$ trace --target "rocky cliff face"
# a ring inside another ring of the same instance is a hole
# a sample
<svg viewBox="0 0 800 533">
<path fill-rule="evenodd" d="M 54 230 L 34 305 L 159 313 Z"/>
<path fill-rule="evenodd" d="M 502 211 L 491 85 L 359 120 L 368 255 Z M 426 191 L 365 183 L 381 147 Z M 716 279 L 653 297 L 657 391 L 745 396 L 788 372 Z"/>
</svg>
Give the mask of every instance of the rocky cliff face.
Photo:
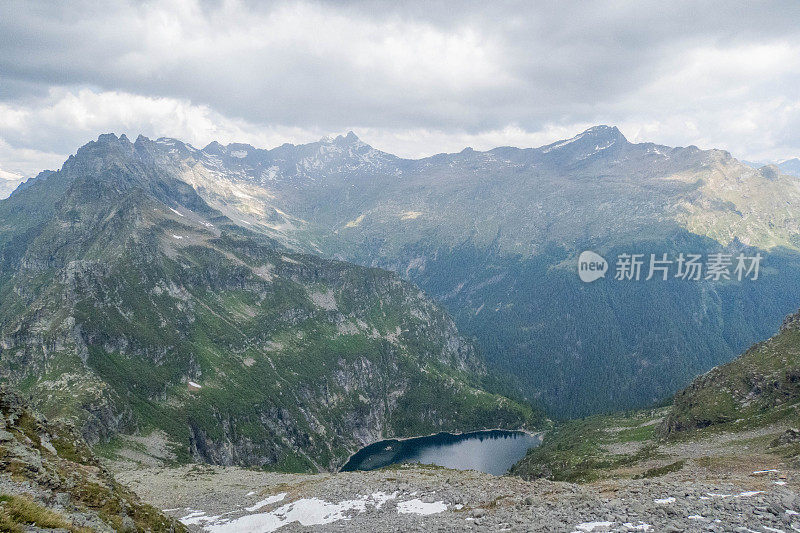
<svg viewBox="0 0 800 533">
<path fill-rule="evenodd" d="M 460 336 L 449 316 L 418 289 L 391 273 L 291 252 L 278 243 L 234 223 L 199 197 L 149 150 L 146 141 L 104 136 L 70 158 L 59 172 L 35 180 L 0 204 L 0 375 L 33 396 L 47 415 L 72 420 L 90 442 L 105 442 L 119 432 L 166 432 L 177 459 L 299 470 L 336 468 L 358 447 L 381 438 L 439 431 L 532 425 L 537 420 L 531 409 L 481 389 L 485 368 L 473 345 Z"/>
<path fill-rule="evenodd" d="M 114 481 L 110 474 L 101 466 L 83 439 L 73 429 L 49 422 L 3 385 L 0 389 L 0 530 L 14 532 L 29 531 L 32 526 L 37 530 L 148 531 L 184 531 L 184 526 L 161 514 L 158 510 L 141 502 L 135 495 Z"/>
</svg>

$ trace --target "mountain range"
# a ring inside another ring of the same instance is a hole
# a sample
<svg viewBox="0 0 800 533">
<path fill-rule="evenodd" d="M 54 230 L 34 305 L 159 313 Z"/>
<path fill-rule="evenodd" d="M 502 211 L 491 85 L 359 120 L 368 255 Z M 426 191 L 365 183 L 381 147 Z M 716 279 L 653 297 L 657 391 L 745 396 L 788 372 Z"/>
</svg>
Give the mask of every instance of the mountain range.
<svg viewBox="0 0 800 533">
<path fill-rule="evenodd" d="M 21 176 L 0 170 L 0 199 L 6 198 L 25 180 Z"/>
<path fill-rule="evenodd" d="M 800 158 L 792 158 L 777 162 L 763 162 L 741 161 L 744 163 L 754 168 L 760 168 L 764 166 L 773 166 L 777 168 L 779 172 L 793 176 L 800 177 Z"/>
<path fill-rule="evenodd" d="M 165 441 L 170 460 L 248 465 L 295 471 L 337 469 L 357 448 L 383 438 L 496 427 L 540 429 L 546 421 L 534 403 L 556 418 L 646 406 L 669 397 L 702 373 L 771 333 L 772 325 L 800 302 L 799 180 L 770 166 L 754 169 L 723 151 L 629 143 L 616 127 L 598 126 L 565 140 L 535 149 L 501 148 L 408 160 L 374 149 L 351 134 L 263 151 L 244 144 L 211 144 L 201 150 L 174 139 L 129 138 L 107 134 L 81 148 L 57 171 L 47 171 L 21 185 L 0 207 L 0 375 L 32 398 L 45 415 L 73 422 L 89 442 L 123 446 L 119 434 L 136 433 Z M 763 255 L 759 279 L 613 279 L 614 257 L 626 254 L 720 254 Z M 578 253 L 588 249 L 610 259 L 612 273 L 592 284 L 582 283 L 576 273 Z"/>
<path fill-rule="evenodd" d="M 137 139 L 135 145 L 166 173 L 188 185 L 210 206 L 241 227 L 269 237 L 296 251 L 394 271 L 444 304 L 464 334 L 474 336 L 491 372 L 515 383 L 516 390 L 533 401 L 540 401 L 554 417 L 568 417 L 643 406 L 667 398 L 699 374 L 732 358 L 750 344 L 771 334 L 772 325 L 800 302 L 800 232 L 800 180 L 770 165 L 754 169 L 724 151 L 629 142 L 616 127 L 597 126 L 573 137 L 538 148 L 501 147 L 483 153 L 471 149 L 411 161 L 372 148 L 352 133 L 302 145 L 285 145 L 266 151 L 249 145 L 212 143 L 201 150 L 174 139 Z M 759 280 L 687 280 L 614 281 L 611 276 L 587 286 L 576 277 L 577 255 L 590 249 L 613 261 L 619 254 L 667 255 L 727 253 L 764 256 Z"/>
<path fill-rule="evenodd" d="M 393 273 L 300 253 L 229 219 L 171 171 L 163 159 L 171 154 L 159 144 L 107 134 L 81 148 L 59 169 L 28 181 L 0 206 L 0 377 L 30 397 L 45 416 L 74 424 L 90 444 L 120 444 L 119 435 L 133 433 L 161 440 L 171 460 L 255 466 L 294 471 L 336 470 L 356 449 L 382 438 L 499 427 L 533 428 L 543 424 L 543 417 L 528 406 L 486 390 L 491 381 L 475 344 L 461 335 L 449 315 L 416 287 Z"/>
</svg>

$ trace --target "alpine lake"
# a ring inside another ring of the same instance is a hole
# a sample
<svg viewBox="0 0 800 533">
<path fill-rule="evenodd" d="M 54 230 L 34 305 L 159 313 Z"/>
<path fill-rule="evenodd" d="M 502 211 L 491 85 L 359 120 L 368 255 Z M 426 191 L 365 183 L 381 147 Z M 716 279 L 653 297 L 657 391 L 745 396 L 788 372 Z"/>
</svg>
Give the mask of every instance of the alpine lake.
<svg viewBox="0 0 800 533">
<path fill-rule="evenodd" d="M 498 430 L 487 430 L 460 434 L 440 433 L 435 435 L 405 439 L 390 439 L 377 442 L 363 448 L 354 454 L 340 471 L 373 470 L 396 464 L 407 463 L 431 464 L 459 470 L 475 470 L 495 475 L 504 475 L 510 467 L 524 457 L 528 449 L 541 444 L 541 436 L 518 431 Z"/>
</svg>

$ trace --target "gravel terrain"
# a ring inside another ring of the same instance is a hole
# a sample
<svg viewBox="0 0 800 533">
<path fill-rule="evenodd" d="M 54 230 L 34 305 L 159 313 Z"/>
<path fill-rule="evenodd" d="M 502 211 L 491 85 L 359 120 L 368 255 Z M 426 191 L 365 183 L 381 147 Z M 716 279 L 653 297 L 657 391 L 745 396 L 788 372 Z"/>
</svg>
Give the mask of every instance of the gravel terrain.
<svg viewBox="0 0 800 533">
<path fill-rule="evenodd" d="M 371 472 L 307 475 L 266 473 L 227 467 L 191 466 L 176 468 L 142 468 L 118 473 L 117 478 L 127 484 L 145 500 L 179 519 L 194 531 L 327 531 L 536 531 L 549 532 L 666 531 L 754 531 L 759 532 L 800 531 L 800 474 L 793 466 L 778 462 L 774 457 L 756 469 L 750 457 L 716 466 L 692 462 L 679 472 L 648 480 L 606 480 L 584 485 L 538 481 L 527 482 L 517 478 L 423 466 L 408 466 Z"/>
</svg>

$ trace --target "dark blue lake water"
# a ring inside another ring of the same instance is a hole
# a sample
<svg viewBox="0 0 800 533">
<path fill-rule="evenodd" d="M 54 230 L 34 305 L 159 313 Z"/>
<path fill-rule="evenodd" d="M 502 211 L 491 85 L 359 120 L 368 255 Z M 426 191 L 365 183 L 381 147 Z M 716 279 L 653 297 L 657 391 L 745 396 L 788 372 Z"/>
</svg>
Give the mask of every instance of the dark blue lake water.
<svg viewBox="0 0 800 533">
<path fill-rule="evenodd" d="M 529 448 L 537 446 L 542 442 L 540 437 L 516 431 L 491 430 L 455 435 L 447 433 L 404 440 L 393 439 L 377 442 L 358 451 L 343 467 L 341 471 L 371 470 L 399 463 L 411 463 L 432 464 L 460 470 L 476 470 L 495 475 L 505 474 L 509 468 L 524 456 Z"/>
</svg>

